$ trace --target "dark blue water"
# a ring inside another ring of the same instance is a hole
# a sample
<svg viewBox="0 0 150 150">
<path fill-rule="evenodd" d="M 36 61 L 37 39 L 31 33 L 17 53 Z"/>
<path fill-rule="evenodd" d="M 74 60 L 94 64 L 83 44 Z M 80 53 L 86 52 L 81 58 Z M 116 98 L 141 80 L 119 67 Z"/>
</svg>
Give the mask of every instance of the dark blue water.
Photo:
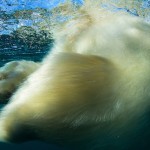
<svg viewBox="0 0 150 150">
<path fill-rule="evenodd" d="M 52 44 L 51 39 L 48 44 L 42 45 L 38 44 L 38 45 L 35 43 L 31 45 L 28 44 L 30 43 L 26 43 L 22 41 L 21 42 L 19 38 L 16 38 L 12 35 L 0 35 L 0 66 L 1 66 L 8 62 L 15 60 L 31 60 L 37 62 L 42 60 L 43 58 L 47 53 L 52 46 Z"/>
<path fill-rule="evenodd" d="M 0 150 L 11 150 L 9 149 L 14 150 L 25 150 L 30 149 L 35 150 L 33 149 L 40 150 L 62 150 L 62 149 L 56 146 L 51 145 L 40 142 L 27 142 L 29 143 L 19 144 L 14 145 L 16 144 L 8 144 L 0 143 Z"/>
</svg>

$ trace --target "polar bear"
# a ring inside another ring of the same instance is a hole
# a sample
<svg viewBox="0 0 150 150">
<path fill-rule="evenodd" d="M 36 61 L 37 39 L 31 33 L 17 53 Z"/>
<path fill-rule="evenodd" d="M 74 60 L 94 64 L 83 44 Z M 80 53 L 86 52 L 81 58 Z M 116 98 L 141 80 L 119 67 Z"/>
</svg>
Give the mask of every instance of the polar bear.
<svg viewBox="0 0 150 150">
<path fill-rule="evenodd" d="M 54 46 L 46 58 L 39 64 L 25 61 L 19 62 L 12 62 L 8 64 L 1 70 L 1 75 L 5 70 L 7 75 L 1 78 L 0 85 L 0 93 L 5 94 L 14 92 L 7 105 L 1 110 L 0 117 L 0 141 L 7 142 L 22 142 L 30 140 L 39 140 L 64 146 L 73 149 L 91 150 L 108 149 L 123 149 L 122 144 L 126 145 L 130 141 L 134 139 L 135 135 L 139 128 L 139 122 L 143 116 L 149 112 L 150 108 L 150 53 L 150 25 L 139 18 L 122 12 L 118 13 L 110 12 L 89 1 L 85 1 L 83 6 L 75 8 L 70 4 L 64 12 L 65 13 L 74 15 L 65 22 L 61 24 L 55 24 L 52 28 L 53 37 L 55 40 Z M 19 84 L 19 88 L 15 91 L 15 90 Z M 61 5 L 58 9 L 62 9 Z"/>
</svg>

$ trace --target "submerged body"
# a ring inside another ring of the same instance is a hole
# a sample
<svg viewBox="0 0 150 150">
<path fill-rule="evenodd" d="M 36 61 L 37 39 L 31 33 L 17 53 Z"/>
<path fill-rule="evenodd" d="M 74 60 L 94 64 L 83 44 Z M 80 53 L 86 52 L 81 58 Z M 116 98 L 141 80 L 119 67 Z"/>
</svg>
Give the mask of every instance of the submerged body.
<svg viewBox="0 0 150 150">
<path fill-rule="evenodd" d="M 110 13 L 104 10 L 100 10 L 85 3 L 78 11 L 79 15 L 62 26 L 53 30 L 54 34 L 55 43 L 51 53 L 46 57 L 34 73 L 28 76 L 26 80 L 11 97 L 10 101 L 3 109 L 0 116 L 0 141 L 19 142 L 27 140 L 36 139 L 69 147 L 76 149 L 98 150 L 101 149 L 123 149 L 121 145 L 129 143 L 131 139 L 135 137 L 136 129 L 138 123 L 145 114 L 149 112 L 150 106 L 150 25 L 138 18 L 125 14 L 120 13 L 116 14 Z M 120 144 L 115 144 L 120 142 Z"/>
</svg>

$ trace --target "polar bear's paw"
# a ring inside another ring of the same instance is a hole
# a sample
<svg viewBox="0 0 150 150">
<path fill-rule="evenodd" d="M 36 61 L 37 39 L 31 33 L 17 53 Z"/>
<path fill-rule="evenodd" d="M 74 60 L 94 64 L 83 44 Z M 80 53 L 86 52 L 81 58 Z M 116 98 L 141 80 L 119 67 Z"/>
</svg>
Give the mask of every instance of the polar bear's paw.
<svg viewBox="0 0 150 150">
<path fill-rule="evenodd" d="M 6 64 L 2 67 L 0 69 L 0 103 L 6 103 L 9 98 L 12 94 L 26 78 L 37 69 L 40 65 L 40 64 L 30 61 L 26 61 L 22 60 L 24 61 L 13 61 Z"/>
</svg>

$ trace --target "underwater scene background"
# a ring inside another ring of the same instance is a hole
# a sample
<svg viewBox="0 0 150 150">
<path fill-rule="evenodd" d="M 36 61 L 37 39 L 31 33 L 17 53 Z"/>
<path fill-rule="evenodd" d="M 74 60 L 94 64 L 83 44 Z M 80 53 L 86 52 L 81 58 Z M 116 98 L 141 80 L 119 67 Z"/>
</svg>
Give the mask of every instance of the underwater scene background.
<svg viewBox="0 0 150 150">
<path fill-rule="evenodd" d="M 53 45 L 53 41 L 49 32 L 50 28 L 48 20 L 51 14 L 50 10 L 60 3 L 62 3 L 66 0 L 5 0 L 1 0 L 0 3 L 0 67 L 6 63 L 15 60 L 32 60 L 37 62 L 42 60 L 49 50 Z M 110 9 L 112 11 L 125 11 L 133 15 L 137 16 L 142 17 L 148 22 L 150 22 L 150 0 L 133 0 L 127 1 L 129 0 L 107 0 L 103 5 L 102 7 L 106 7 L 106 9 Z M 140 150 L 144 148 L 144 150 L 150 150 L 150 144 L 148 144 L 150 141 L 150 121 L 149 119 L 150 113 L 138 122 L 144 127 L 135 129 L 135 134 L 137 129 L 141 131 L 137 133 L 142 136 L 134 139 L 133 138 L 134 144 L 130 146 L 130 149 L 136 150 Z M 47 144 L 40 142 L 28 142 L 21 144 L 8 144 L 0 143 L 0 150 L 7 150 L 11 149 L 18 150 L 34 149 L 41 150 L 63 150 L 63 148 Z M 82 0 L 72 0 L 73 4 L 81 5 L 85 2 Z M 106 2 L 111 2 L 118 3 L 119 8 L 115 6 L 117 5 L 112 5 Z M 137 145 L 139 140 L 142 145 Z M 115 143 L 118 144 L 122 143 Z"/>
</svg>

